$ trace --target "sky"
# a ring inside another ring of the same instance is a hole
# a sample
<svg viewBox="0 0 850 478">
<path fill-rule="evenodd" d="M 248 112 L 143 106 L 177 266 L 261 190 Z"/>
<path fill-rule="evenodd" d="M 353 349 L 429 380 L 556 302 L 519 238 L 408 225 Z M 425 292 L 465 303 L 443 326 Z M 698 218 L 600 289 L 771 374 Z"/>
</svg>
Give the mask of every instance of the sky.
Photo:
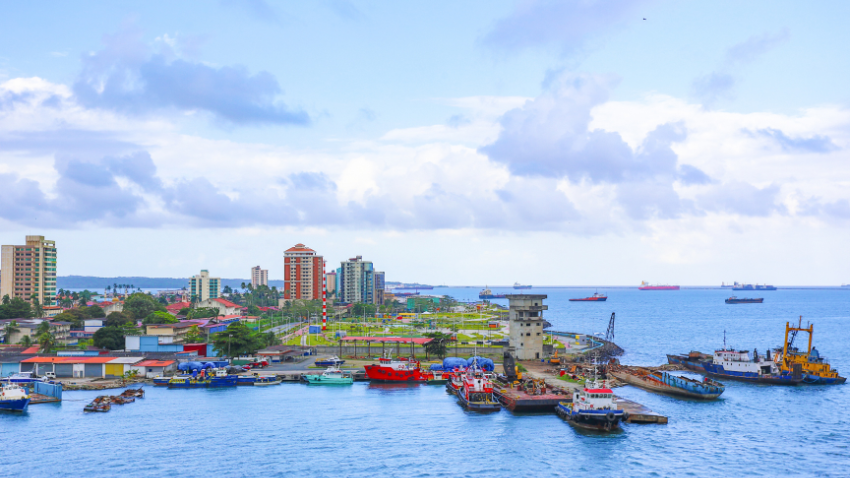
<svg viewBox="0 0 850 478">
<path fill-rule="evenodd" d="M 847 2 L 735 1 L 537 1 L 402 2 L 221 0 L 176 2 L 5 2 L 0 20 L 0 244 L 21 244 L 24 235 L 39 234 L 58 242 L 58 275 L 189 277 L 204 268 L 219 277 L 248 278 L 250 266 L 261 265 L 273 280 L 283 278 L 283 250 L 302 242 L 323 255 L 330 269 L 358 254 L 386 273 L 387 280 L 446 284 L 635 285 L 641 282 L 707 286 L 732 281 L 798 285 L 835 285 L 850 282 L 850 161 L 850 64 Z"/>
</svg>

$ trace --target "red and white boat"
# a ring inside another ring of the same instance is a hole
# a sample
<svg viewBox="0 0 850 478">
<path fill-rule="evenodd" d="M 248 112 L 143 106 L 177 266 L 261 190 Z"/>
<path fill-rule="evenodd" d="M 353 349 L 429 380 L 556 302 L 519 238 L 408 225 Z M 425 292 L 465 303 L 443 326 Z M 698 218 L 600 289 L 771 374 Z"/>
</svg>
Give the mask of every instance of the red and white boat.
<svg viewBox="0 0 850 478">
<path fill-rule="evenodd" d="M 387 358 L 380 358 L 378 364 L 374 364 L 365 366 L 365 371 L 368 378 L 373 381 L 404 382 L 425 382 L 427 379 L 427 375 L 422 373 L 419 361 L 402 358 L 395 359 Z"/>
<path fill-rule="evenodd" d="M 680 290 L 680 286 L 676 285 L 651 285 L 645 281 L 642 281 L 639 290 Z"/>
<path fill-rule="evenodd" d="M 463 377 L 465 372 L 460 370 L 456 368 L 449 376 L 446 386 L 447 390 L 451 393 L 457 395 L 463 386 Z"/>
<path fill-rule="evenodd" d="M 501 409 L 501 404 L 493 395 L 494 390 L 492 382 L 480 368 L 474 367 L 470 367 L 465 374 L 462 375 L 462 386 L 457 392 L 459 400 L 467 409 L 477 411 L 497 411 Z"/>
</svg>

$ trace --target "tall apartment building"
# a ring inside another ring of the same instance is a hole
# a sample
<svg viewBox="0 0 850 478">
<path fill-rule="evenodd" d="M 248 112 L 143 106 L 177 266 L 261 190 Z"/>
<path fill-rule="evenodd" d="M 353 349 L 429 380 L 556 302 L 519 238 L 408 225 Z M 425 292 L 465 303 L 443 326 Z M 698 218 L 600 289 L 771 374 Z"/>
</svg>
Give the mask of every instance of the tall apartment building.
<svg viewBox="0 0 850 478">
<path fill-rule="evenodd" d="M 188 291 L 190 299 L 194 296 L 196 296 L 198 301 L 219 298 L 221 291 L 221 281 L 219 277 L 210 277 L 208 270 L 201 270 L 200 274 L 189 279 L 189 286 Z"/>
<path fill-rule="evenodd" d="M 37 297 L 41 305 L 48 306 L 55 305 L 56 287 L 56 267 L 57 253 L 55 241 L 45 240 L 45 236 L 26 236 L 25 245 L 3 245 L 0 249 L 0 299 L 7 295 L 11 298 L 18 297 L 31 303 L 33 293 Z"/>
<path fill-rule="evenodd" d="M 251 279 L 252 287 L 255 289 L 262 285 L 263 286 L 268 286 L 268 270 L 262 269 L 258 266 L 251 268 Z"/>
<path fill-rule="evenodd" d="M 337 275 L 336 271 L 332 271 L 325 274 L 327 296 L 330 297 L 335 295 L 337 290 Z"/>
<path fill-rule="evenodd" d="M 315 251 L 302 244 L 297 244 L 284 252 L 284 299 L 318 300 L 322 298 L 324 265 L 323 256 L 317 255 Z"/>
<path fill-rule="evenodd" d="M 357 256 L 341 263 L 341 267 L 337 271 L 338 295 L 341 301 L 349 303 L 383 304 L 384 273 L 375 271 L 371 261 L 363 261 L 361 256 Z M 380 282 L 380 294 L 377 287 Z"/>
</svg>

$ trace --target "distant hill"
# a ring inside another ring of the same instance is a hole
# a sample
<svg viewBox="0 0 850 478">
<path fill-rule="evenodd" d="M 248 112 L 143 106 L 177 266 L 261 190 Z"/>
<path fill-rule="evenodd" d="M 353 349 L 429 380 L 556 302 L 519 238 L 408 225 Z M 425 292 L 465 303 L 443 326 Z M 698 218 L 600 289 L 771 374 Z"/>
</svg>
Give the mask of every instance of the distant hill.
<svg viewBox="0 0 850 478">
<path fill-rule="evenodd" d="M 135 287 L 145 289 L 179 289 L 188 285 L 188 278 L 162 278 L 140 277 L 110 277 L 76 276 L 61 276 L 57 277 L 57 288 L 70 289 L 84 289 L 101 290 L 108 286 L 115 284 L 131 284 Z M 232 279 L 222 278 L 222 287 L 229 286 L 232 288 L 239 288 L 243 282 L 250 283 L 250 279 Z M 269 280 L 269 286 L 283 287 L 285 281 L 279 280 Z"/>
</svg>

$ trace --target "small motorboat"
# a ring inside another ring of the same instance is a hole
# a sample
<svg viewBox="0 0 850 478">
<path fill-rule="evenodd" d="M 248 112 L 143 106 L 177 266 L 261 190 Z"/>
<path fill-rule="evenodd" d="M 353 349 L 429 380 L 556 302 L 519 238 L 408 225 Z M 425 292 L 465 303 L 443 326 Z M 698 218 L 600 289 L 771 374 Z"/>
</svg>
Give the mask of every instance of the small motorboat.
<svg viewBox="0 0 850 478">
<path fill-rule="evenodd" d="M 332 366 L 319 375 L 309 374 L 302 375 L 304 379 L 308 384 L 321 385 L 352 385 L 354 380 L 351 371 L 344 371 Z"/>
<path fill-rule="evenodd" d="M 346 362 L 336 356 L 334 356 L 326 359 L 316 360 L 315 365 L 319 367 L 338 367 Z"/>
<path fill-rule="evenodd" d="M 257 386 L 266 386 L 277 385 L 283 382 L 278 377 L 274 376 L 258 376 L 252 385 Z"/>
<path fill-rule="evenodd" d="M 6 381 L 0 390 L 0 410 L 3 410 L 17 412 L 22 412 L 26 410 L 31 399 L 27 390 L 19 385 L 19 384 Z"/>
</svg>

